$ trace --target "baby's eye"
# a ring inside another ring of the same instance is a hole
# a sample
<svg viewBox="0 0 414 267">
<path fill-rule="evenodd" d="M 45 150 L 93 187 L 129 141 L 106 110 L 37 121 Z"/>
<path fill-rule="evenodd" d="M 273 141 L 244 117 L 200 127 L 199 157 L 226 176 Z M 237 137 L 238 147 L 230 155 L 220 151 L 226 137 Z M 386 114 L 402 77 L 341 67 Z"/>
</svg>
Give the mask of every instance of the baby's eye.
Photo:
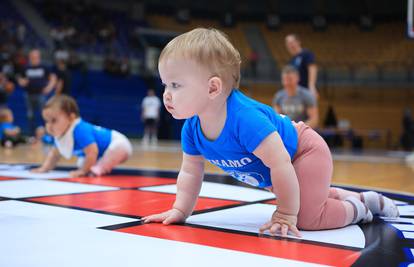
<svg viewBox="0 0 414 267">
<path fill-rule="evenodd" d="M 177 83 L 173 82 L 172 84 L 171 82 L 171 87 L 175 89 L 180 87 L 181 86 Z"/>
<path fill-rule="evenodd" d="M 163 83 L 161 84 L 163 88 L 166 88 L 167 85 Z"/>
</svg>

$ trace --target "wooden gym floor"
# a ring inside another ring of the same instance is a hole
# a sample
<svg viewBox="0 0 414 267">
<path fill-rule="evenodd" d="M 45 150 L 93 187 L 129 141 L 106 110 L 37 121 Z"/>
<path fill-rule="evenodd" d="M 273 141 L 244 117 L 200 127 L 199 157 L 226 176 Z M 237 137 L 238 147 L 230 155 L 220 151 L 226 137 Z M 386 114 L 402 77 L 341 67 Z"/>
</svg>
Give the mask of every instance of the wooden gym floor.
<svg viewBox="0 0 414 267">
<path fill-rule="evenodd" d="M 341 159 L 334 160 L 334 165 L 333 184 L 360 187 L 377 188 L 386 191 L 392 191 L 411 194 L 414 194 L 414 168 L 406 165 L 402 160 L 388 159 L 383 157 L 379 160 L 365 160 L 363 156 L 359 161 L 358 157 L 351 160 Z M 127 162 L 121 165 L 122 167 L 138 169 L 171 170 L 176 171 L 180 168 L 182 152 L 178 143 L 168 143 L 162 142 L 156 147 L 142 147 L 138 141 L 134 142 L 134 153 L 131 159 Z M 39 144 L 35 145 L 22 145 L 12 149 L 0 149 L 0 163 L 28 163 L 39 164 L 43 161 L 45 154 L 45 149 Z M 223 173 L 221 170 L 207 162 L 206 167 L 206 173 Z M 75 160 L 67 160 L 61 159 L 59 166 L 74 166 Z"/>
</svg>

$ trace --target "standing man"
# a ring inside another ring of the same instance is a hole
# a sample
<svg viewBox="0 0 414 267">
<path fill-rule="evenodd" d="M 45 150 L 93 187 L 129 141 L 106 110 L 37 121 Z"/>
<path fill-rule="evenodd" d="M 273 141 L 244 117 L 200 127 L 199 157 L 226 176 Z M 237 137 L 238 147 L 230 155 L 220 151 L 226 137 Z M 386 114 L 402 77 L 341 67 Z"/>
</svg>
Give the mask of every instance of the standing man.
<svg viewBox="0 0 414 267">
<path fill-rule="evenodd" d="M 282 70 L 282 81 L 283 89 L 274 95 L 273 106 L 278 113 L 286 115 L 292 120 L 296 122 L 303 121 L 309 126 L 315 129 L 318 125 L 319 118 L 318 115 L 318 110 L 316 98 L 306 89 L 298 84 L 299 82 L 299 77 L 298 70 L 293 66 L 287 65 Z"/>
<path fill-rule="evenodd" d="M 29 53 L 29 65 L 25 67 L 23 71 L 23 75 L 17 79 L 19 85 L 26 90 L 26 97 L 27 115 L 29 123 L 29 127 L 30 135 L 33 136 L 35 135 L 36 122 L 35 121 L 35 111 L 40 113 L 43 105 L 45 103 L 46 97 L 54 88 L 56 84 L 57 80 L 56 75 L 50 72 L 46 67 L 41 64 L 41 54 L 40 50 L 36 49 L 32 49 Z"/>
<path fill-rule="evenodd" d="M 315 57 L 313 53 L 309 50 L 305 48 L 302 48 L 300 38 L 295 34 L 288 34 L 285 39 L 285 44 L 288 51 L 292 56 L 289 64 L 295 66 L 298 71 L 300 76 L 299 85 L 305 88 L 308 88 L 315 97 L 318 98 L 318 93 L 316 88 L 317 74 L 318 69 L 315 61 Z"/>
<path fill-rule="evenodd" d="M 141 105 L 141 109 L 142 119 L 144 123 L 144 136 L 142 141 L 144 145 L 148 145 L 149 141 L 154 145 L 156 145 L 158 140 L 157 135 L 158 123 L 160 114 L 161 100 L 157 97 L 154 89 L 148 89 L 147 96 L 143 100 Z"/>
<path fill-rule="evenodd" d="M 55 93 L 58 95 L 59 94 L 65 94 L 70 96 L 71 94 L 71 75 L 68 69 L 67 70 L 67 65 L 66 61 L 60 59 L 56 61 L 56 65 L 55 70 L 57 78 L 56 89 Z"/>
</svg>

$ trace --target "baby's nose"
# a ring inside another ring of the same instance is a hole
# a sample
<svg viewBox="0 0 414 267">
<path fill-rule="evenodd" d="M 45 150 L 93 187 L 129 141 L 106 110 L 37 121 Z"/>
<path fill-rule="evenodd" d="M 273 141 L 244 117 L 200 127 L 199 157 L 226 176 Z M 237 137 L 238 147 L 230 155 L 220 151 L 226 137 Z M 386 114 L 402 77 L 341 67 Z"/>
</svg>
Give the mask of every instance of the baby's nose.
<svg viewBox="0 0 414 267">
<path fill-rule="evenodd" d="M 166 89 L 163 94 L 163 96 L 164 102 L 169 101 L 171 101 L 172 98 L 171 93 L 169 93 Z"/>
</svg>

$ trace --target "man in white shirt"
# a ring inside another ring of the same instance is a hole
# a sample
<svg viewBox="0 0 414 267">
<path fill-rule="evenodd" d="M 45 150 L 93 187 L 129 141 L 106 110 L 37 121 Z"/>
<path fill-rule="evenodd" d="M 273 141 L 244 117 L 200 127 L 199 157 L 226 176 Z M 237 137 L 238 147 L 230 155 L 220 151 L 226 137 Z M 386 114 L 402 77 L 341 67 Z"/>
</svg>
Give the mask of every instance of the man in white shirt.
<svg viewBox="0 0 414 267">
<path fill-rule="evenodd" d="M 147 145 L 150 140 L 152 144 L 156 145 L 158 140 L 157 137 L 157 132 L 158 124 L 160 113 L 161 101 L 156 95 L 154 89 L 148 89 L 147 96 L 143 100 L 141 106 L 141 110 L 142 108 L 141 114 L 142 120 L 144 124 L 144 136 L 142 141 L 144 145 Z"/>
</svg>

